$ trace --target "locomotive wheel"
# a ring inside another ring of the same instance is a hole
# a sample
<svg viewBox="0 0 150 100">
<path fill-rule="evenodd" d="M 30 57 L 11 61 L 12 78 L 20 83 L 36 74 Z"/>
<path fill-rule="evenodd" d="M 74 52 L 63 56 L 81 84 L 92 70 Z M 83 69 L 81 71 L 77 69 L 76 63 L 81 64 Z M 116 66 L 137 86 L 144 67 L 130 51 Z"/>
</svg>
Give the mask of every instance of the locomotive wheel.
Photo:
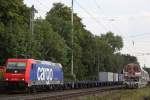
<svg viewBox="0 0 150 100">
<path fill-rule="evenodd" d="M 34 86 L 32 89 L 32 92 L 36 94 L 37 92 L 37 90 Z"/>
<path fill-rule="evenodd" d="M 33 93 L 31 92 L 31 88 L 29 87 L 25 87 L 25 92 L 29 94 Z"/>
<path fill-rule="evenodd" d="M 34 87 L 26 87 L 25 90 L 25 92 L 29 93 L 27 94 L 35 93 L 36 94 L 37 93 L 37 89 Z"/>
</svg>

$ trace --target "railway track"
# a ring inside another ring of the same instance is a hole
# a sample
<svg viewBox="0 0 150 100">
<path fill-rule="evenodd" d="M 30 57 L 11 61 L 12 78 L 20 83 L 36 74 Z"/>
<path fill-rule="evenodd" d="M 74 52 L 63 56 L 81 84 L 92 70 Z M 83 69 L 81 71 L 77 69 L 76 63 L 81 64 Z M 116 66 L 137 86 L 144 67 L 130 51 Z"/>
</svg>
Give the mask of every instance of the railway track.
<svg viewBox="0 0 150 100">
<path fill-rule="evenodd" d="M 93 88 L 81 89 L 71 90 L 67 90 L 59 92 L 49 92 L 43 93 L 33 94 L 21 96 L 16 95 L 15 97 L 15 95 L 11 96 L 3 97 L 5 96 L 1 97 L 0 96 L 0 100 L 57 100 L 68 99 L 76 97 L 83 96 L 91 94 L 95 94 L 101 92 L 109 91 L 110 90 L 115 90 L 123 88 L 123 85 L 118 85 L 120 86 L 113 86 L 103 87 Z"/>
</svg>

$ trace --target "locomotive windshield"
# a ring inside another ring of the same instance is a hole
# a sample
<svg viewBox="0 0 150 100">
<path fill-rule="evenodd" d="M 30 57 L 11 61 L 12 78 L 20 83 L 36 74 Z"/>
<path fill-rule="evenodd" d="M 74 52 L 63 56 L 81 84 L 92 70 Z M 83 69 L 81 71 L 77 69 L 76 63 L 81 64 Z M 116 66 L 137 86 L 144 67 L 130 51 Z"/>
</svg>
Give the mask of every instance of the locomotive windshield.
<svg viewBox="0 0 150 100">
<path fill-rule="evenodd" d="M 7 69 L 25 69 L 26 65 L 26 63 L 24 62 L 8 62 L 7 67 Z"/>
<path fill-rule="evenodd" d="M 25 73 L 26 63 L 24 62 L 8 62 L 7 65 L 6 72 L 9 73 L 16 73 L 14 74 L 19 73 Z"/>
</svg>

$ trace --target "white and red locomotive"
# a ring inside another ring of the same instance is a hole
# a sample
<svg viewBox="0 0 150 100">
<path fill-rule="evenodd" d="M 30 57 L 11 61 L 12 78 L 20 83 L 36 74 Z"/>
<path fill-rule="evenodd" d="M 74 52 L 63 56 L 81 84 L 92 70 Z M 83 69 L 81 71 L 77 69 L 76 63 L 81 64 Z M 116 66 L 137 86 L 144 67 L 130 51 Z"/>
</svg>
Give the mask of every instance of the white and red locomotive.
<svg viewBox="0 0 150 100">
<path fill-rule="evenodd" d="M 148 72 L 147 72 L 137 64 L 131 63 L 129 64 L 128 64 L 124 67 L 123 71 L 124 79 L 124 83 L 127 88 L 136 88 L 145 87 L 148 83 L 149 79 L 149 75 Z"/>
</svg>

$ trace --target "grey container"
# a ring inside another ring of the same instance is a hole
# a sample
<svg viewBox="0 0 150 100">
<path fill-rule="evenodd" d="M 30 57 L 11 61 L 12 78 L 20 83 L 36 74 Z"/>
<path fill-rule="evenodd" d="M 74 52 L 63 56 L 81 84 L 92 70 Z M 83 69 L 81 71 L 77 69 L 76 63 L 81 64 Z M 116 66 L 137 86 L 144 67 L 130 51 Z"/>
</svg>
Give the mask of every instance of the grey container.
<svg viewBox="0 0 150 100">
<path fill-rule="evenodd" d="M 111 72 L 99 72 L 99 81 L 104 82 L 110 81 L 108 82 L 113 81 L 113 73 Z"/>
<path fill-rule="evenodd" d="M 124 79 L 124 78 L 123 74 L 118 74 L 118 81 L 123 81 Z"/>
<path fill-rule="evenodd" d="M 117 82 L 118 80 L 118 73 L 113 73 L 113 81 Z"/>
</svg>

